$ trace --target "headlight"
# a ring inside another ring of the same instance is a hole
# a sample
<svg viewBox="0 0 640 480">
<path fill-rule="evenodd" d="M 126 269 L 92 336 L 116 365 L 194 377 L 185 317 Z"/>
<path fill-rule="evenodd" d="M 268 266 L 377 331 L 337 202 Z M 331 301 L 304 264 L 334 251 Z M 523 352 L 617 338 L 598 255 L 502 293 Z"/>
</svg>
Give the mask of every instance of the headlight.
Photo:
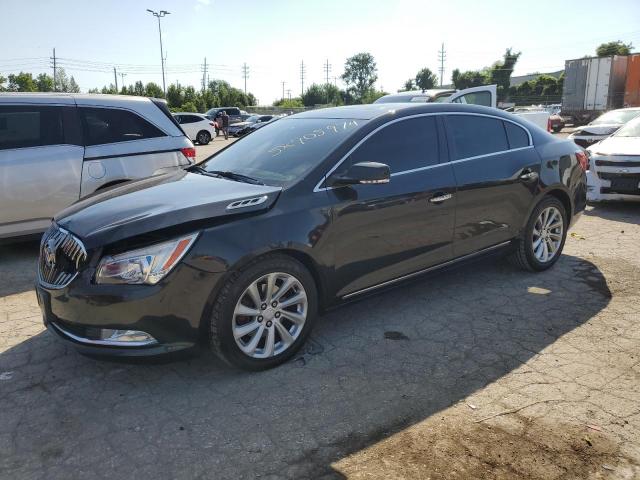
<svg viewBox="0 0 640 480">
<path fill-rule="evenodd" d="M 157 283 L 171 271 L 189 249 L 197 237 L 198 233 L 116 255 L 103 257 L 98 266 L 95 279 L 97 284 L 146 284 L 153 285 Z"/>
</svg>

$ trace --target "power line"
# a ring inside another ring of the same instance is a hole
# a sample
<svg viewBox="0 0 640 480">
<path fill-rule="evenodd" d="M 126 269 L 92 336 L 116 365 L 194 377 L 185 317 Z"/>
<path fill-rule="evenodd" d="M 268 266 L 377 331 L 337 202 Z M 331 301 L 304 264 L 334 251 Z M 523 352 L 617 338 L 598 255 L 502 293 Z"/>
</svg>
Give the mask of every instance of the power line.
<svg viewBox="0 0 640 480">
<path fill-rule="evenodd" d="M 439 67 L 440 75 L 440 85 L 442 88 L 443 84 L 444 64 L 446 57 L 446 52 L 444 47 L 444 43 L 443 41 L 441 48 L 442 49 L 438 51 L 438 60 L 440 64 L 440 69 Z"/>
</svg>

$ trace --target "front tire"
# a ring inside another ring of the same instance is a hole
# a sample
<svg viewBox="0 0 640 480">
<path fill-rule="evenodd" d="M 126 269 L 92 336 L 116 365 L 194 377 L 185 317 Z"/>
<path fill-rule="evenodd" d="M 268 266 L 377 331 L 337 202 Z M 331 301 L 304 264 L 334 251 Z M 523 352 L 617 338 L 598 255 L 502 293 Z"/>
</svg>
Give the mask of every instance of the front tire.
<svg viewBox="0 0 640 480">
<path fill-rule="evenodd" d="M 518 267 L 525 270 L 537 272 L 546 270 L 557 262 L 562 252 L 566 238 L 568 225 L 567 213 L 563 204 L 557 198 L 550 196 L 544 198 L 534 209 L 521 236 L 517 241 L 516 250 L 510 255 L 509 260 Z"/>
<path fill-rule="evenodd" d="M 210 321 L 210 341 L 213 352 L 228 364 L 242 369 L 256 371 L 272 368 L 290 359 L 301 348 L 312 329 L 317 315 L 317 291 L 313 277 L 299 261 L 284 255 L 270 255 L 256 260 L 240 270 L 231 274 L 215 301 Z"/>
<path fill-rule="evenodd" d="M 196 138 L 197 142 L 201 145 L 206 145 L 210 142 L 211 138 L 211 134 L 208 132 L 203 130 L 198 133 Z"/>
</svg>

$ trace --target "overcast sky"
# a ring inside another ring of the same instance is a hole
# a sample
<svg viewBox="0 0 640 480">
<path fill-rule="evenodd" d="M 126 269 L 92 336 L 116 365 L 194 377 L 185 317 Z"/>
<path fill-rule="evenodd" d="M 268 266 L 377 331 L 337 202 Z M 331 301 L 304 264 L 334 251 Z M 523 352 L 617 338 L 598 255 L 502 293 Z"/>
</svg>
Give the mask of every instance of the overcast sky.
<svg viewBox="0 0 640 480">
<path fill-rule="evenodd" d="M 561 70 L 565 60 L 593 53 L 598 43 L 619 39 L 640 46 L 640 0 L 539 0 L 526 2 L 495 0 L 451 0 L 444 2 L 409 0 L 253 0 L 233 1 L 207 0 L 56 0 L 0 0 L 0 75 L 25 71 L 51 73 L 49 58 L 54 46 L 60 63 L 76 80 L 83 91 L 113 83 L 113 66 L 126 75 L 123 80 L 129 85 L 137 80 L 162 84 L 157 22 L 145 9 L 168 10 L 171 14 L 162 20 L 163 41 L 167 60 L 167 83 L 201 86 L 201 65 L 207 56 L 210 77 L 223 79 L 240 88 L 244 88 L 241 67 L 245 61 L 249 67 L 248 90 L 254 93 L 262 104 L 269 104 L 282 95 L 282 80 L 295 97 L 300 93 L 300 62 L 305 61 L 307 84 L 324 81 L 323 66 L 327 59 L 331 65 L 330 81 L 342 74 L 346 58 L 363 50 L 372 53 L 377 61 L 379 77 L 377 87 L 394 92 L 421 68 L 438 69 L 438 51 L 444 41 L 446 53 L 445 83 L 449 83 L 452 69 L 478 69 L 499 59 L 507 46 L 522 52 L 515 74 Z"/>
</svg>

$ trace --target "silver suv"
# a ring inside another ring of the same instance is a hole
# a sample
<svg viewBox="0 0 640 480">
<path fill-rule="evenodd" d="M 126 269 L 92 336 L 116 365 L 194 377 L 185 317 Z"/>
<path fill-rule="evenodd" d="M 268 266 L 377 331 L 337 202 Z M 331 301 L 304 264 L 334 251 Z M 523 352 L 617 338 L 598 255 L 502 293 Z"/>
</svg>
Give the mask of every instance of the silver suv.
<svg viewBox="0 0 640 480">
<path fill-rule="evenodd" d="M 148 177 L 191 164 L 195 161 L 195 149 L 169 111 L 164 100 L 141 97 L 110 95 L 50 94 L 3 93 L 0 97 L 0 239 L 38 233 L 46 230 L 54 214 L 81 198 L 100 190 L 126 181 Z"/>
</svg>

